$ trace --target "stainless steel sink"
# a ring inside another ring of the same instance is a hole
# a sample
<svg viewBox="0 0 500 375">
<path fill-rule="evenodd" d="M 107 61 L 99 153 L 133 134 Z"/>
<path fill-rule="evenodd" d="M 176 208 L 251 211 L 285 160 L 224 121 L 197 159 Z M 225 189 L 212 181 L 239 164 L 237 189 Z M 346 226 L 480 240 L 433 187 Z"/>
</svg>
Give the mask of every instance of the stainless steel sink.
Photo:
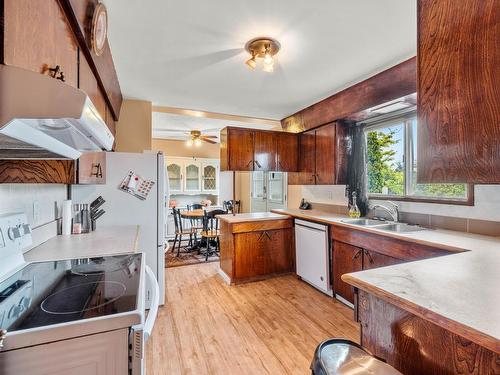
<svg viewBox="0 0 500 375">
<path fill-rule="evenodd" d="M 340 221 L 347 224 L 350 224 L 364 226 L 371 226 L 387 224 L 388 223 L 387 221 L 377 220 L 367 219 L 361 218 L 359 219 L 345 219 Z"/>
<path fill-rule="evenodd" d="M 403 223 L 392 223 L 390 224 L 377 226 L 376 229 L 393 232 L 404 233 L 420 231 L 426 230 L 427 229 L 416 225 L 411 225 Z"/>
</svg>

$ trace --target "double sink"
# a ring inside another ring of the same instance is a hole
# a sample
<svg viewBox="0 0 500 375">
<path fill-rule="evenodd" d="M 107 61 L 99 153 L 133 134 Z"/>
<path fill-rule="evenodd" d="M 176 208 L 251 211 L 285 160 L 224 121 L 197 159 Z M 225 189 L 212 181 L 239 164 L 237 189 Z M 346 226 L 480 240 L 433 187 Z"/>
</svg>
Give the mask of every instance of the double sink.
<svg viewBox="0 0 500 375">
<path fill-rule="evenodd" d="M 358 219 L 345 219 L 340 221 L 347 224 L 362 226 L 366 227 L 370 227 L 374 229 L 386 231 L 390 232 L 405 233 L 422 231 L 427 229 L 416 225 L 412 225 L 404 223 L 391 222 L 382 220 L 369 219 L 363 218 Z"/>
</svg>

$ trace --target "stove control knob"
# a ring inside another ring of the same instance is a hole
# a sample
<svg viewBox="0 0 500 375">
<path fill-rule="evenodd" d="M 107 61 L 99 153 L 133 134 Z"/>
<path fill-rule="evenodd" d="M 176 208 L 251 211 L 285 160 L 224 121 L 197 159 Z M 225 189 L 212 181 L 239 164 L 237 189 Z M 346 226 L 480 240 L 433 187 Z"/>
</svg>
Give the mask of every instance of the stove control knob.
<svg viewBox="0 0 500 375">
<path fill-rule="evenodd" d="M 18 305 L 13 305 L 9 311 L 8 316 L 9 319 L 16 318 L 19 316 L 22 311 L 22 307 Z"/>
<path fill-rule="evenodd" d="M 21 237 L 21 232 L 19 227 L 10 227 L 8 230 L 8 234 L 9 238 L 13 241 Z"/>
<path fill-rule="evenodd" d="M 23 297 L 19 303 L 19 305 L 24 313 L 29 307 L 31 302 L 31 298 L 27 297 Z"/>
<path fill-rule="evenodd" d="M 31 232 L 31 228 L 29 224 L 23 224 L 22 226 L 24 235 L 32 233 Z"/>
</svg>

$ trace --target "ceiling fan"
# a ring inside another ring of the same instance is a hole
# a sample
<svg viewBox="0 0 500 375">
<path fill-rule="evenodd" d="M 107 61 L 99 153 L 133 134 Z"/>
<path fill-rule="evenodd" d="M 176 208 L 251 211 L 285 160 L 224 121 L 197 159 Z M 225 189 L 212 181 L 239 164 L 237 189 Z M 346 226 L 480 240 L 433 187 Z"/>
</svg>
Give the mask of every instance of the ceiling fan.
<svg viewBox="0 0 500 375">
<path fill-rule="evenodd" d="M 188 133 L 184 133 L 189 135 L 190 137 L 187 142 L 187 145 L 192 146 L 192 145 L 199 146 L 202 144 L 202 141 L 205 142 L 212 144 L 216 144 L 217 142 L 212 139 L 217 139 L 217 136 L 207 135 L 202 135 L 200 130 L 193 130 Z"/>
</svg>

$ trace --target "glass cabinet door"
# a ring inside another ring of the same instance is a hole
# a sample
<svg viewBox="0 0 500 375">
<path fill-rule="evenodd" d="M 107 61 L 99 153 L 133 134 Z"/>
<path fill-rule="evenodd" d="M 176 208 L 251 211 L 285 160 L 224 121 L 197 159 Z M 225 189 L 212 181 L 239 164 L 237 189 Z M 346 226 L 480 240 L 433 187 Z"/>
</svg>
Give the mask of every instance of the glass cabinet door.
<svg viewBox="0 0 500 375">
<path fill-rule="evenodd" d="M 192 163 L 188 163 L 185 167 L 185 191 L 189 191 L 191 192 L 196 191 L 200 191 L 201 190 L 200 177 L 200 167 L 198 164 Z"/>
<path fill-rule="evenodd" d="M 170 191 L 173 192 L 178 192 L 182 191 L 182 168 L 180 164 L 178 163 L 169 163 L 167 166 L 167 171 L 169 183 Z"/>
<path fill-rule="evenodd" d="M 204 163 L 202 172 L 203 176 L 202 184 L 203 186 L 203 191 L 207 192 L 208 191 L 217 191 L 218 187 L 218 173 L 217 166 L 213 164 L 205 164 Z"/>
</svg>

